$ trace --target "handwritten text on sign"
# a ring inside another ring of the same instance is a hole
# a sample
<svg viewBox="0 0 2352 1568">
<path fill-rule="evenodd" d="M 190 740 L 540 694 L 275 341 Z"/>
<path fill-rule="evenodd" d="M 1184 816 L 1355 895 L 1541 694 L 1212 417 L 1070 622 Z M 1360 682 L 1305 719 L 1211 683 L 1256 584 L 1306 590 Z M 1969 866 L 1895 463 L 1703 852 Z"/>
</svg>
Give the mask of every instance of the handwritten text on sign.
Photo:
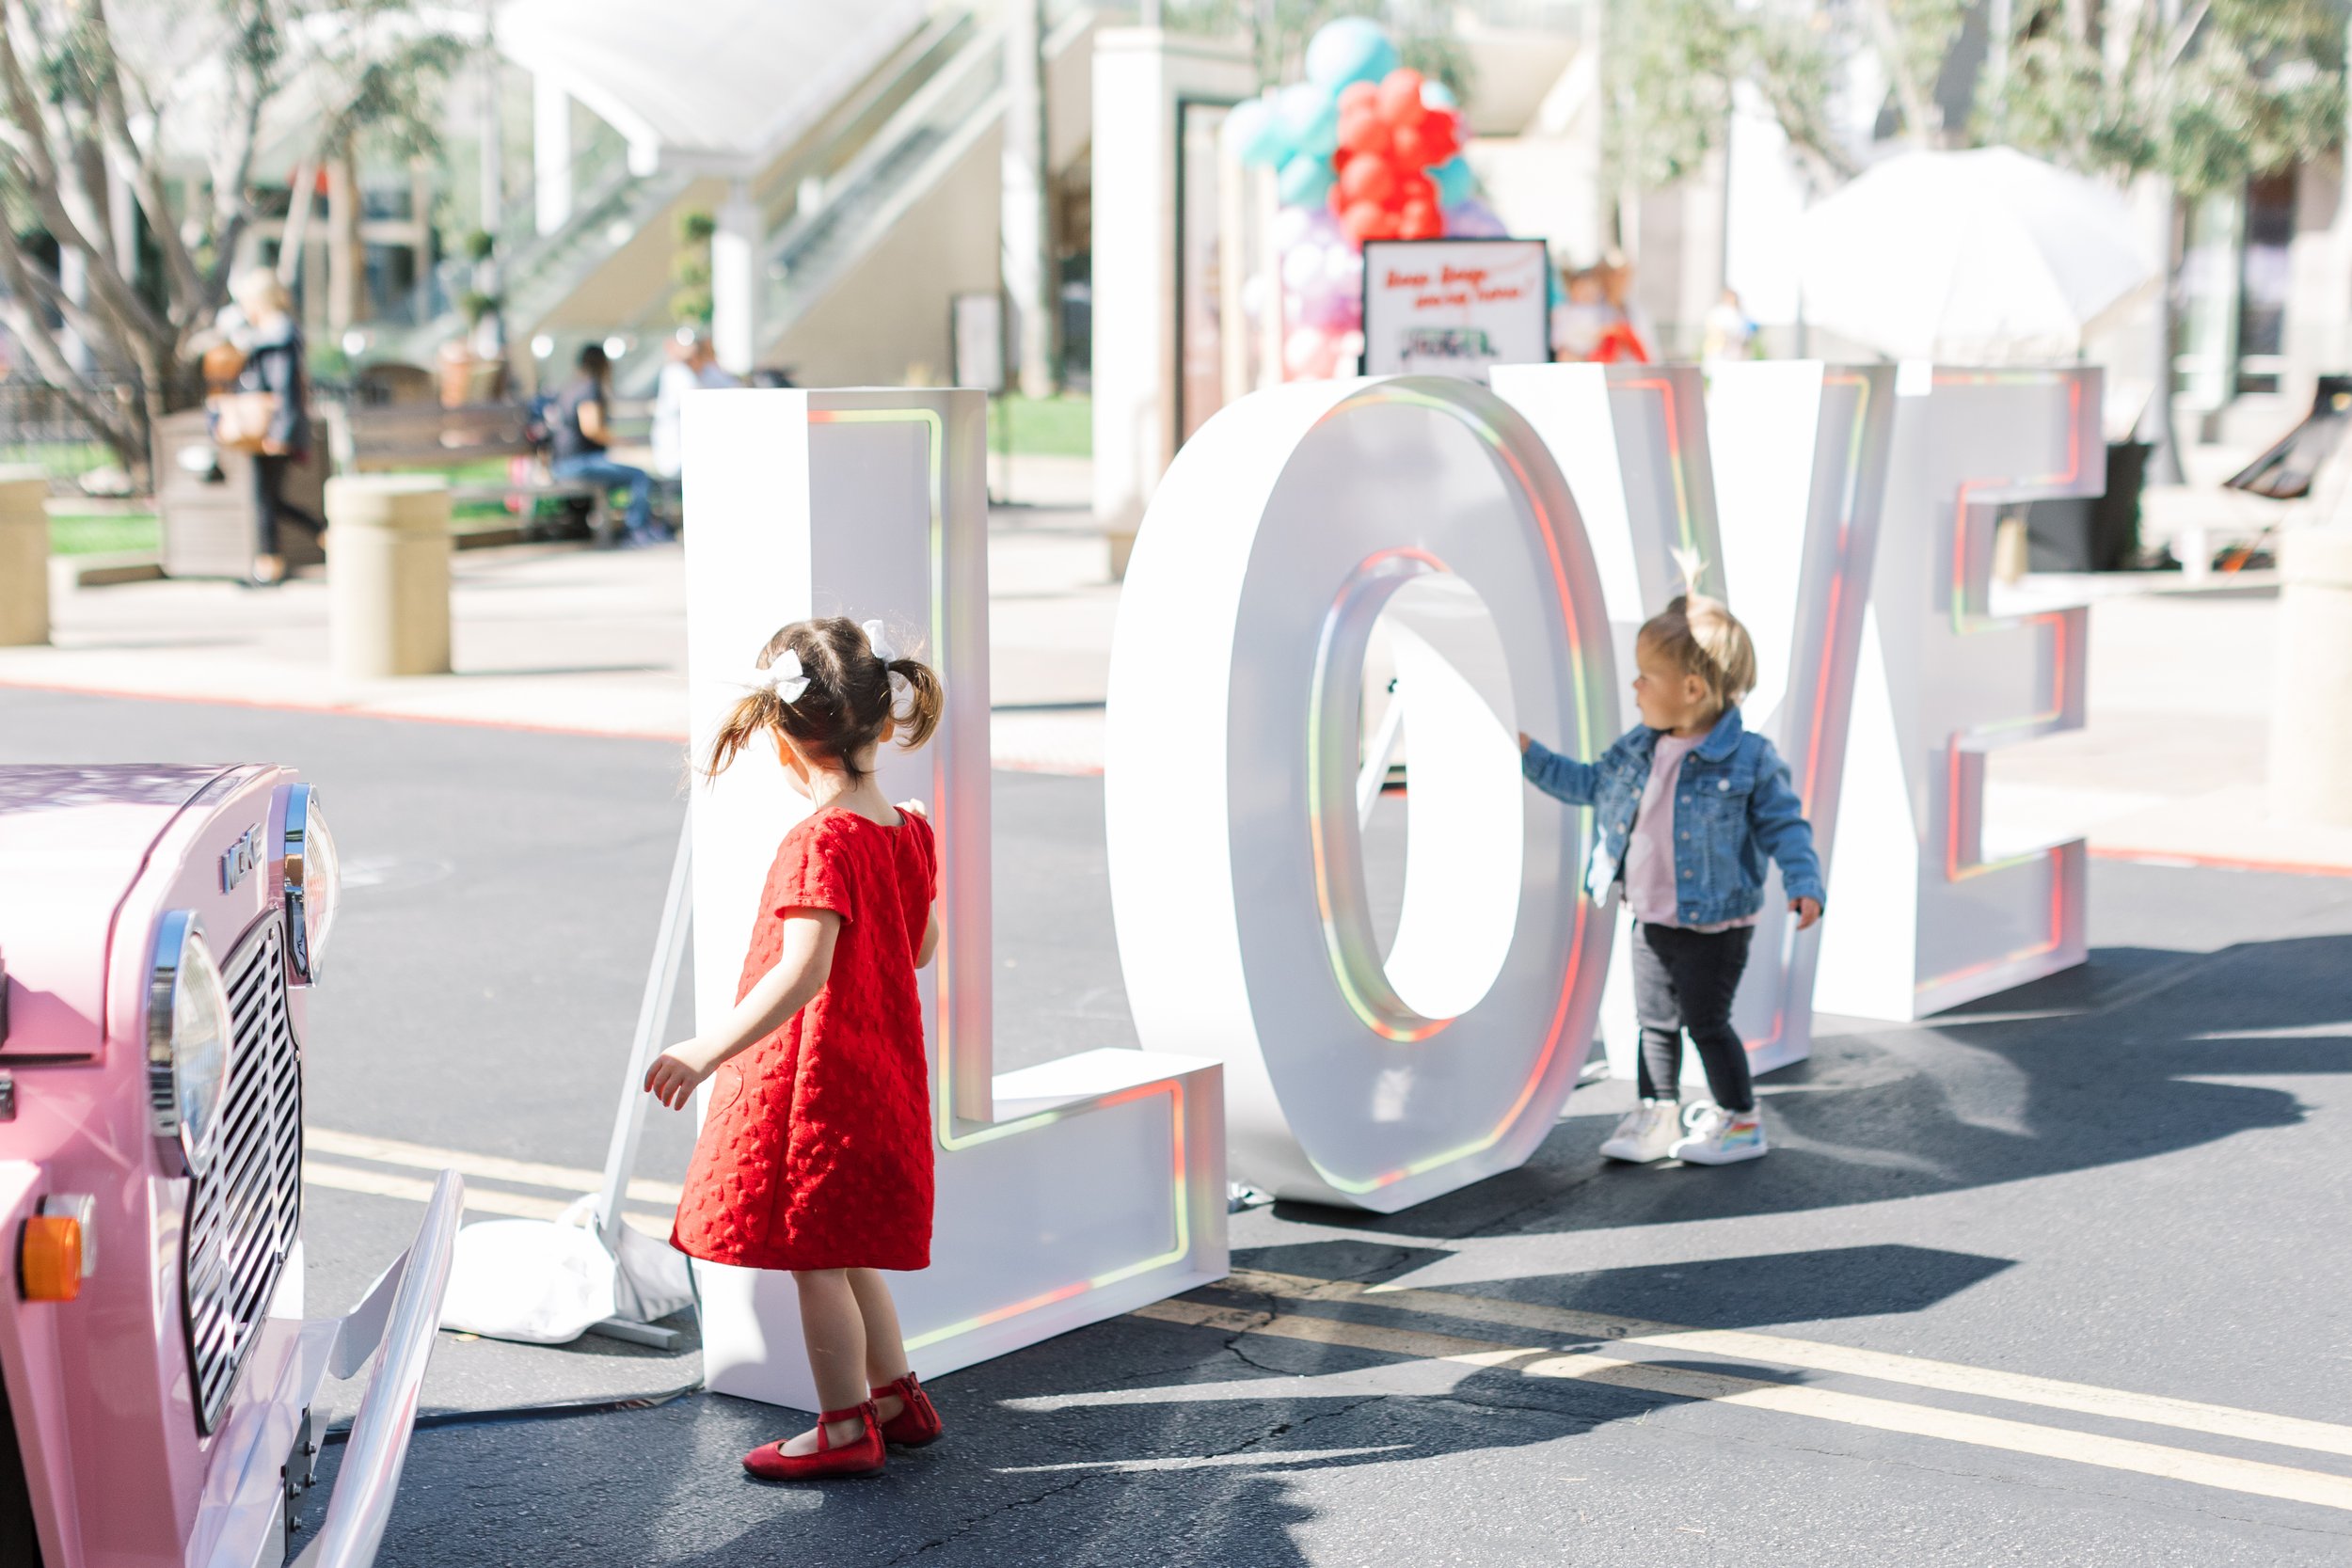
<svg viewBox="0 0 2352 1568">
<path fill-rule="evenodd" d="M 1454 240 L 1422 242 L 1374 242 L 1366 245 L 1365 295 L 1366 373 L 1440 373 L 1485 381 L 1493 364 L 1541 363 L 1549 358 L 1547 262 L 1544 245 L 1533 240 Z"/>
</svg>

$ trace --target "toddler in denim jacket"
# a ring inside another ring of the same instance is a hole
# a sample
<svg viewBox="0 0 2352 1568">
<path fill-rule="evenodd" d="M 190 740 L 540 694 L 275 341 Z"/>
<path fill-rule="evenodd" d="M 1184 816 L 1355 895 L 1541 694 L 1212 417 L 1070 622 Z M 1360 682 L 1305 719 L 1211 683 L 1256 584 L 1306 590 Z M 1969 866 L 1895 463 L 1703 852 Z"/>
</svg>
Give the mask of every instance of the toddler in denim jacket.
<svg viewBox="0 0 2352 1568">
<path fill-rule="evenodd" d="M 1819 863 L 1786 765 L 1766 737 L 1744 730 L 1738 704 L 1755 685 L 1756 657 L 1747 632 L 1722 602 L 1691 593 L 1676 598 L 1638 634 L 1635 696 L 1642 721 L 1591 765 L 1559 755 L 1522 734 L 1523 773 L 1536 788 L 1561 800 L 1597 808 L 1597 841 L 1587 889 L 1597 901 L 1621 880 L 1631 914 L 1636 1008 L 1643 1037 L 1637 1082 L 1641 1101 L 1601 1147 L 1604 1155 L 1633 1164 L 1667 1158 L 1715 1165 L 1754 1159 L 1769 1148 L 1742 1044 L 1729 1016 L 1762 903 L 1766 856 L 1777 862 L 1801 930 L 1820 918 L 1824 895 Z M 1684 1033 L 1700 1054 L 1713 1101 L 1682 1113 L 1678 1099 Z"/>
</svg>

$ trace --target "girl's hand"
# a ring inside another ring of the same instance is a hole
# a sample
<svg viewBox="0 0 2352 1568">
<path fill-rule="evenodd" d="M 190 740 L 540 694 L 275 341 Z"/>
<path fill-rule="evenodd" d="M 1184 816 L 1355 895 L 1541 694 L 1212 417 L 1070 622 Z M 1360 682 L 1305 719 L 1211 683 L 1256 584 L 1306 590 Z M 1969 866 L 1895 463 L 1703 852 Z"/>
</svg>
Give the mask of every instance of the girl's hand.
<svg viewBox="0 0 2352 1568">
<path fill-rule="evenodd" d="M 1808 896 L 1790 899 L 1788 909 L 1799 916 L 1797 928 L 1801 931 L 1809 928 L 1819 921 L 1822 912 L 1822 906 L 1819 900 Z"/>
<path fill-rule="evenodd" d="M 710 1069 L 694 1062 L 696 1041 L 689 1041 L 663 1053 L 649 1066 L 643 1087 L 669 1109 L 682 1109 L 696 1087 L 709 1076 Z"/>
<path fill-rule="evenodd" d="M 928 819 L 928 811 L 924 802 L 918 798 L 898 802 L 896 809 L 904 814 Z"/>
</svg>

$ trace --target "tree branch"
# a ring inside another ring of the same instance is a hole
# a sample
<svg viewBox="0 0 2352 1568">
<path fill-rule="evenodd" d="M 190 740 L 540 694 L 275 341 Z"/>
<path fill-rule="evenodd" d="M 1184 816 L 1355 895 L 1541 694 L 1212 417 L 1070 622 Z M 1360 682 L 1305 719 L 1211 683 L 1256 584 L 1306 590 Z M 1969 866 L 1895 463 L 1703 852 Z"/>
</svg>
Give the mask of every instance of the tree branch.
<svg viewBox="0 0 2352 1568">
<path fill-rule="evenodd" d="M 0 222 L 0 274 L 9 285 L 6 295 L 0 295 L 0 319 L 25 347 L 45 380 L 124 457 L 130 457 L 135 446 L 135 436 L 114 419 L 71 362 L 47 324 L 31 303 L 40 289 L 10 226 Z"/>
<path fill-rule="evenodd" d="M 1928 100 L 1913 71 L 1885 0 L 1866 0 L 1863 8 L 1867 19 L 1875 48 L 1893 86 L 1910 138 L 1922 147 L 1931 146 L 1937 121 L 1931 116 Z"/>
<path fill-rule="evenodd" d="M 32 147 L 34 182 L 26 192 L 54 239 L 84 253 L 90 278 L 104 304 L 129 326 L 165 342 L 175 337 L 169 323 L 158 317 L 118 269 L 112 248 L 91 241 L 89 230 L 103 226 L 90 223 L 92 202 L 77 167 L 70 182 L 62 177 L 59 162 L 44 135 L 35 135 Z M 28 133 L 50 123 L 24 73 L 14 37 L 18 0 L 0 0 L 6 18 L 0 24 L 0 79 L 13 117 Z M 78 197 L 79 216 L 69 210 L 68 198 Z"/>
<path fill-rule="evenodd" d="M 200 309 L 201 281 L 171 212 L 164 183 L 159 156 L 162 135 L 161 119 L 150 103 L 151 147 L 142 150 L 132 133 L 122 83 L 122 73 L 103 0 L 87 0 L 94 41 L 94 70 L 100 115 L 119 177 L 130 182 L 162 254 L 168 293 L 181 314 Z"/>
</svg>

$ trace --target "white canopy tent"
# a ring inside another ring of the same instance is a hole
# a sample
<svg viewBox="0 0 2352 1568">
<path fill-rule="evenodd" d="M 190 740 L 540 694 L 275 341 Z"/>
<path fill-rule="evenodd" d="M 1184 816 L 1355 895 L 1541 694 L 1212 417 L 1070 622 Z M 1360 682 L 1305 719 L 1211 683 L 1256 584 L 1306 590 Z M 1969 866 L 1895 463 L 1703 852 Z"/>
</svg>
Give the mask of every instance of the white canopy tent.
<svg viewBox="0 0 2352 1568">
<path fill-rule="evenodd" d="M 1908 152 L 1884 160 L 1805 213 L 1799 234 L 1800 273 L 1806 321 L 1899 358 L 1931 357 L 1958 363 L 2017 363 L 2073 358 L 2091 332 L 2145 298 L 2160 278 L 2126 201 L 2113 190 L 2009 148 Z"/>
</svg>

